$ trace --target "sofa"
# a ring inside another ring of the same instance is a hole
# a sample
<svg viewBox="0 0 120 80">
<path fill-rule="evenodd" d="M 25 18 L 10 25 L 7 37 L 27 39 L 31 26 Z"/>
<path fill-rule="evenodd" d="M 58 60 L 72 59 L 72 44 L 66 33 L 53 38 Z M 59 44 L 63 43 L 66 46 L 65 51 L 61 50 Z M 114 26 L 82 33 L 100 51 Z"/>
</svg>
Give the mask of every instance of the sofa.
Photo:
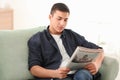
<svg viewBox="0 0 120 80">
<path fill-rule="evenodd" d="M 41 31 L 47 27 L 44 26 L 39 26 L 41 27 L 36 27 L 27 29 L 11 30 L 0 30 L 0 80 L 32 80 L 32 79 L 34 80 L 32 75 L 30 73 L 28 69 L 28 51 L 27 42 L 30 37 L 34 34 L 39 31 Z M 117 59 L 112 57 L 105 56 L 104 60 L 100 69 L 100 71 L 102 74 L 102 80 L 115 80 L 116 77 L 118 73 L 119 69 L 119 65 Z"/>
</svg>

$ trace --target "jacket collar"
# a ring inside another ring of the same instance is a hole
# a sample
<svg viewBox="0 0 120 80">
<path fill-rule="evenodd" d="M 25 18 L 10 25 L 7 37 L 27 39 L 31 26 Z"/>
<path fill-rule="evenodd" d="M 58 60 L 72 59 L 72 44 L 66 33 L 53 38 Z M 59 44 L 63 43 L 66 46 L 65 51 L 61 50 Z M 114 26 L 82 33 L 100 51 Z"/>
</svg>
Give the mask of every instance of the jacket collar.
<svg viewBox="0 0 120 80">
<path fill-rule="evenodd" d="M 48 25 L 46 32 L 47 35 L 49 39 L 52 37 L 49 31 L 49 27 Z M 64 29 L 61 35 L 61 38 L 65 38 L 65 35 L 66 33 Z"/>
</svg>

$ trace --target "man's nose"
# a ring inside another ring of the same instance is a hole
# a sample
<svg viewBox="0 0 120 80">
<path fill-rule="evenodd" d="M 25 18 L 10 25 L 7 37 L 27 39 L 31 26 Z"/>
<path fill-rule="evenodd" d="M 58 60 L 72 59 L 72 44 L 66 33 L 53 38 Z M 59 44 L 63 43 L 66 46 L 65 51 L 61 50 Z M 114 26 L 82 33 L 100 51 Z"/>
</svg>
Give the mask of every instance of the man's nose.
<svg viewBox="0 0 120 80">
<path fill-rule="evenodd" d="M 63 20 L 61 20 L 60 24 L 63 26 L 67 23 Z"/>
</svg>

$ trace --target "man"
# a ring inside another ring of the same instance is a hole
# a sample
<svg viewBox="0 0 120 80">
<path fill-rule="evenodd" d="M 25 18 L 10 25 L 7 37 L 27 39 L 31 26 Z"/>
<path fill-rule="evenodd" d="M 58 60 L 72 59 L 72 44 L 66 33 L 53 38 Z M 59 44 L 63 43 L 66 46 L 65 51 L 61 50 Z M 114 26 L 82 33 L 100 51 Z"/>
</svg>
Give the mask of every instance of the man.
<svg viewBox="0 0 120 80">
<path fill-rule="evenodd" d="M 61 79 L 63 80 L 67 79 L 76 80 L 97 80 L 97 78 L 100 78 L 100 74 L 98 71 L 102 62 L 104 57 L 103 53 L 101 53 L 101 54 L 96 61 L 88 65 L 87 65 L 82 69 L 78 70 L 75 72 L 71 71 L 69 68 L 65 67 L 60 67 L 61 64 L 64 64 L 64 62 L 67 62 L 71 56 L 77 46 L 81 46 L 91 48 L 100 49 L 102 48 L 92 43 L 87 41 L 84 37 L 71 30 L 67 29 L 65 29 L 70 13 L 69 8 L 63 3 L 57 3 L 52 6 L 51 11 L 49 16 L 50 24 L 47 29 L 41 32 L 39 32 L 32 36 L 28 42 L 29 52 L 29 56 L 28 61 L 29 65 L 29 69 L 31 73 L 35 78 L 37 80 L 52 80 L 50 79 L 57 80 Z"/>
</svg>

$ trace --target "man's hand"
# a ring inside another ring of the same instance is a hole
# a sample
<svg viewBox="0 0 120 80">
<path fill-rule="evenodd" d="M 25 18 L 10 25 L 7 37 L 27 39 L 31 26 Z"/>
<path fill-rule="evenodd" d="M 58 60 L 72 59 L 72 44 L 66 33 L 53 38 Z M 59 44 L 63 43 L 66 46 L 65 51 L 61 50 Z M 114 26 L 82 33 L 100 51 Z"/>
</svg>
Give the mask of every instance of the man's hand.
<svg viewBox="0 0 120 80">
<path fill-rule="evenodd" d="M 95 62 L 91 62 L 91 63 L 85 66 L 84 68 L 90 71 L 92 75 L 96 74 L 98 72 L 99 68 L 99 67 Z"/>
<path fill-rule="evenodd" d="M 67 77 L 67 73 L 71 70 L 70 69 L 65 67 L 62 67 L 58 68 L 56 71 L 55 69 L 55 73 L 54 78 L 60 78 L 58 79 L 66 78 Z"/>
</svg>

